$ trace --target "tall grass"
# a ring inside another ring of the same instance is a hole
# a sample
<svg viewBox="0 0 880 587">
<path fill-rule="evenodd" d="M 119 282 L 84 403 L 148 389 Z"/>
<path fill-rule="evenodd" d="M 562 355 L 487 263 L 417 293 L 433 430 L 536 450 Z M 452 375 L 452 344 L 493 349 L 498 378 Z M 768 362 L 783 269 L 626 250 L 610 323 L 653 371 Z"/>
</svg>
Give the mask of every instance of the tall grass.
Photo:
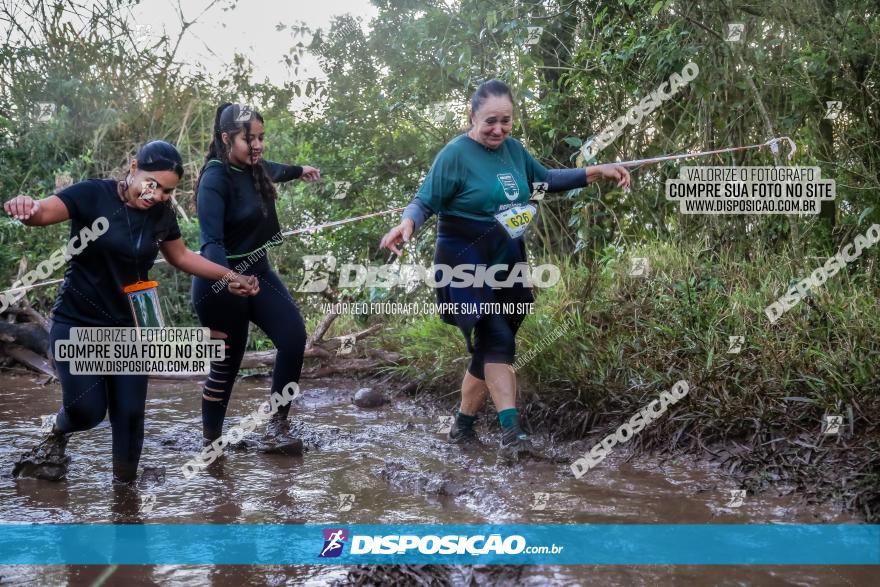
<svg viewBox="0 0 880 587">
<path fill-rule="evenodd" d="M 519 368 L 521 404 L 532 427 L 562 439 L 606 434 L 681 378 L 690 382 L 689 396 L 631 443 L 640 448 L 692 449 L 718 458 L 756 484 L 771 478 L 788 477 L 821 496 L 835 491 L 872 517 L 878 509 L 880 442 L 876 414 L 880 408 L 878 352 L 877 251 L 869 250 L 772 325 L 762 311 L 790 285 L 820 265 L 825 259 L 797 259 L 756 251 L 748 263 L 692 248 L 654 242 L 630 254 L 650 259 L 650 276 L 643 278 L 629 276 L 629 257 L 607 257 L 591 266 L 562 265 L 562 281 L 551 289 L 537 290 L 536 313 L 525 321 L 517 338 L 519 355 L 539 345 L 547 336 L 558 339 Z M 397 369 L 402 376 L 424 382 L 427 389 L 445 396 L 458 382 L 467 360 L 459 331 L 427 316 L 402 327 L 384 341 L 406 359 Z M 822 434 L 824 415 L 844 415 L 845 427 L 837 436 Z M 745 337 L 739 354 L 728 353 L 728 336 Z M 574 324 L 563 328 L 566 317 Z"/>
</svg>

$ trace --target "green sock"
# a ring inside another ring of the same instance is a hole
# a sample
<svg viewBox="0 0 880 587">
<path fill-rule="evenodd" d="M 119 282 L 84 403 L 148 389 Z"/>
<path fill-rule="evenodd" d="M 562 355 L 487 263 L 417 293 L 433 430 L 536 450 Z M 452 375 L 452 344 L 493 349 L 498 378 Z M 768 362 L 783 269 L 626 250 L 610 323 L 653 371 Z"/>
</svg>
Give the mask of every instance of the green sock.
<svg viewBox="0 0 880 587">
<path fill-rule="evenodd" d="M 508 408 L 497 413 L 502 430 L 507 431 L 515 428 L 519 428 L 518 423 L 518 410 L 515 408 Z"/>
<path fill-rule="evenodd" d="M 463 413 L 459 411 L 457 417 L 456 421 L 458 429 L 467 429 L 472 428 L 477 418 L 475 415 L 468 415 Z"/>
</svg>

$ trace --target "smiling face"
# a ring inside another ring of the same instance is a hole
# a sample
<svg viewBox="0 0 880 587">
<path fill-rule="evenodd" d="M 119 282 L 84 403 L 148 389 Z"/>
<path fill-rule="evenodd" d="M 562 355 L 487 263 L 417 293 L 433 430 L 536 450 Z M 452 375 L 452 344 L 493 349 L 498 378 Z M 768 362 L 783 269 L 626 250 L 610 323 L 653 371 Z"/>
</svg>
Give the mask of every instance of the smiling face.
<svg viewBox="0 0 880 587">
<path fill-rule="evenodd" d="M 224 142 L 229 150 L 229 162 L 236 166 L 254 165 L 260 161 L 264 146 L 264 125 L 260 120 L 255 117 L 250 120 L 248 131 L 247 125 L 241 131 L 231 135 L 228 133 L 222 133 L 222 138 Z"/>
<path fill-rule="evenodd" d="M 471 116 L 472 129 L 468 133 L 471 138 L 491 149 L 495 149 L 499 147 L 512 130 L 513 120 L 513 104 L 507 96 L 497 96 L 489 95 Z"/>
<path fill-rule="evenodd" d="M 138 169 L 137 160 L 132 160 L 129 177 L 129 187 L 126 195 L 128 205 L 134 208 L 146 210 L 160 203 L 168 201 L 172 196 L 180 180 L 176 172 L 172 171 L 147 171 Z"/>
</svg>

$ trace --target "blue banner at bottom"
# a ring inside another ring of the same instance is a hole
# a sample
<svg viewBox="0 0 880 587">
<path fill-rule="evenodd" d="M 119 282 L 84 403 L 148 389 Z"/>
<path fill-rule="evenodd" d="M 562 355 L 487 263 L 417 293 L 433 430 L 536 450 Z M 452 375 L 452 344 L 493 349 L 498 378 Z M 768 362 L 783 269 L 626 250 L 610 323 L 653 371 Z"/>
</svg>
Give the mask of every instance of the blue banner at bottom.
<svg viewBox="0 0 880 587">
<path fill-rule="evenodd" d="M 736 565 L 880 565 L 880 526 L 876 525 L 536 525 L 316 525 L 106 524 L 84 525 L 44 524 L 28 525 L 0 524 L 0 564 L 56 565 L 61 564 L 437 564 L 581 564 L 636 565 L 655 564 Z"/>
</svg>

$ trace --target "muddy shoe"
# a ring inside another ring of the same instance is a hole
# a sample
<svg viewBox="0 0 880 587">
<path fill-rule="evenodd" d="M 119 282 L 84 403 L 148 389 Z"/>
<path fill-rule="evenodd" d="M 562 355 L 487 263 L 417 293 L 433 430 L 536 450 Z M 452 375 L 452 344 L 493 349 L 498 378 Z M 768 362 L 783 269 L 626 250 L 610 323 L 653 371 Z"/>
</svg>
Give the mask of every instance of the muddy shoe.
<svg viewBox="0 0 880 587">
<path fill-rule="evenodd" d="M 213 449 L 208 451 L 211 457 L 204 456 L 206 449 L 212 445 L 215 441 L 202 437 L 202 451 L 196 458 L 197 461 L 202 461 L 197 470 L 212 472 L 210 471 L 222 471 L 222 469 L 227 457 L 227 453 L 232 452 L 247 452 L 249 448 L 244 439 L 238 443 L 225 446 L 225 448 L 216 453 Z"/>
<path fill-rule="evenodd" d="M 282 417 L 275 413 L 269 421 L 267 425 L 267 431 L 257 444 L 255 448 L 259 452 L 266 454 L 278 454 L 288 456 L 302 456 L 303 452 L 303 443 L 301 439 L 292 436 L 290 430 L 290 424 L 286 417 Z"/>
<path fill-rule="evenodd" d="M 456 444 L 464 446 L 471 446 L 480 445 L 481 443 L 473 427 L 459 427 L 457 423 L 454 423 L 447 434 L 447 441 L 451 444 Z"/>
<path fill-rule="evenodd" d="M 23 454 L 15 464 L 12 473 L 14 477 L 29 477 L 46 480 L 55 481 L 65 479 L 71 457 L 65 455 L 65 449 L 71 434 L 50 433 L 35 447 L 27 453 Z"/>
<path fill-rule="evenodd" d="M 154 485 L 163 485 L 166 478 L 166 471 L 165 467 L 159 466 L 144 466 L 140 476 L 138 479 L 138 486 L 142 488 Z"/>
<path fill-rule="evenodd" d="M 521 431 L 514 435 L 505 434 L 502 438 L 501 445 L 498 451 L 498 458 L 503 461 L 514 462 L 522 459 L 536 456 L 536 452 L 528 435 Z"/>
</svg>

